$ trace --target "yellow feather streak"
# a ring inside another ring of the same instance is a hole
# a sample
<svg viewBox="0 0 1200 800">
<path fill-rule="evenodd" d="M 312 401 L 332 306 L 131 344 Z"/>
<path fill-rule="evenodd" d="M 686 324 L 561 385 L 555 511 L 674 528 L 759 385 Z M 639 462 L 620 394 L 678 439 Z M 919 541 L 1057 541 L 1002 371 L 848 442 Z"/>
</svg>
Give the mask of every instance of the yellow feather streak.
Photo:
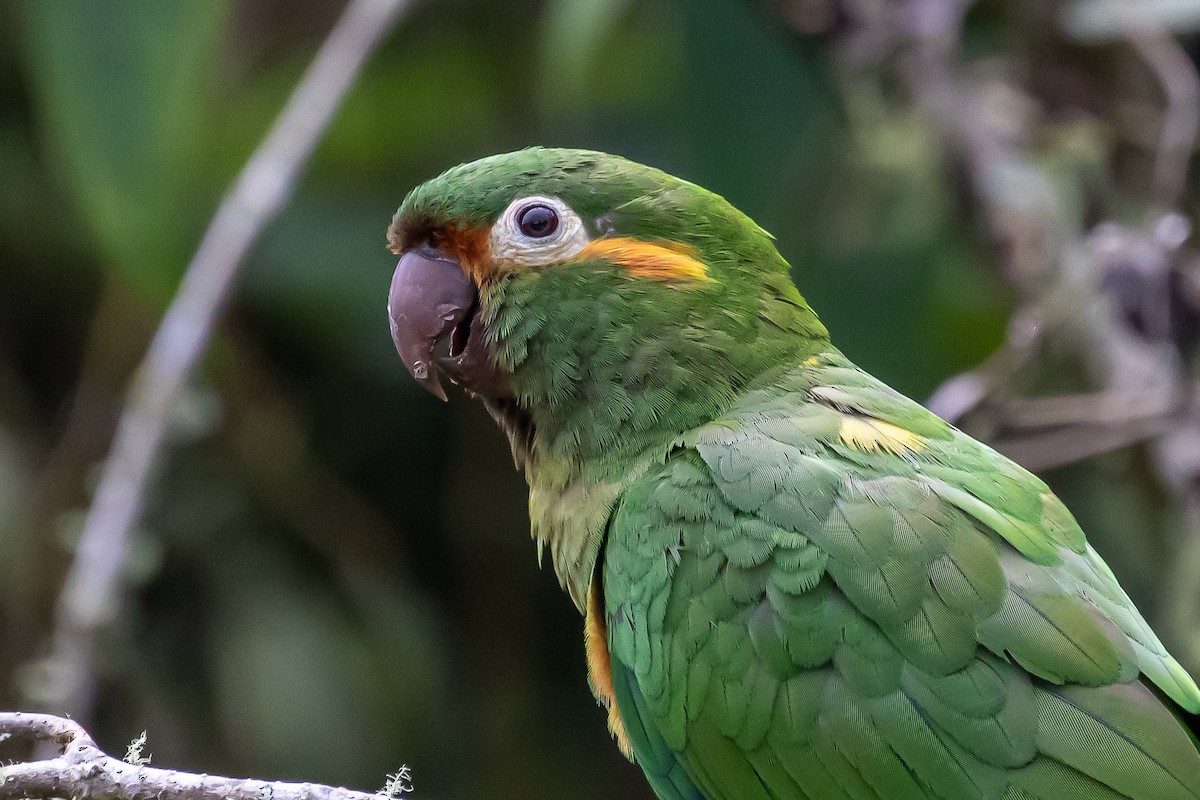
<svg viewBox="0 0 1200 800">
<path fill-rule="evenodd" d="M 902 456 L 920 451 L 926 446 L 921 436 L 890 423 L 872 418 L 853 416 L 844 416 L 839 431 L 840 440 L 848 446 L 864 452 L 880 453 L 884 452 L 898 456 Z"/>
<path fill-rule="evenodd" d="M 633 750 L 622 718 L 616 702 L 612 681 L 610 653 L 608 647 L 607 626 L 604 614 L 603 599 L 599 590 L 599 578 L 594 578 L 588 591 L 585 625 L 585 638 L 589 683 L 597 700 L 607 711 L 608 727 L 620 750 L 630 761 L 634 760 Z"/>
<path fill-rule="evenodd" d="M 579 260 L 593 258 L 607 261 L 622 267 L 634 275 L 657 280 L 676 280 L 681 279 L 705 281 L 712 281 L 705 265 L 699 258 L 695 249 L 680 243 L 654 243 L 626 237 L 613 237 L 594 240 L 584 247 L 575 258 Z"/>
</svg>

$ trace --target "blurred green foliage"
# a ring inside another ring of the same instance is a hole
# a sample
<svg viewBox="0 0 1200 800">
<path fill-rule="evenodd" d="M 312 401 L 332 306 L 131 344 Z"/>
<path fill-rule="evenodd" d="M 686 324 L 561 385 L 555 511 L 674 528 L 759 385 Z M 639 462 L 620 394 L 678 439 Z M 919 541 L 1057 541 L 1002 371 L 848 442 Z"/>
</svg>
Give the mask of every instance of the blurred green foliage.
<svg viewBox="0 0 1200 800">
<path fill-rule="evenodd" d="M 71 193 L 85 231 L 106 268 L 118 271 L 129 285 L 165 298 L 175 288 L 196 225 L 204 220 L 204 209 L 196 207 L 197 184 L 204 172 L 215 101 L 215 78 L 227 5 L 212 1 L 165 4 L 133 2 L 110 8 L 103 4 L 33 3 L 23 7 L 25 64 L 44 149 Z M 201 196 L 213 191 L 212 180 Z"/>
<path fill-rule="evenodd" d="M 102 698 L 93 732 L 112 753 L 146 728 L 155 765 L 376 787 L 403 762 L 411 765 L 419 797 L 649 797 L 640 775 L 610 744 L 585 682 L 580 620 L 547 571 L 538 572 L 525 518 L 523 484 L 483 409 L 458 396 L 441 406 L 408 380 L 390 345 L 383 310 L 392 265 L 383 231 L 406 190 L 452 164 L 533 143 L 600 148 L 662 167 L 720 192 L 775 233 L 801 287 L 850 356 L 903 391 L 922 398 L 944 377 L 977 363 L 1000 342 L 1011 298 L 977 227 L 964 223 L 963 202 L 929 123 L 866 83 L 840 80 L 820 39 L 793 31 L 774 4 L 675 0 L 426 0 L 376 54 L 320 147 L 294 199 L 251 256 L 153 495 L 135 553 L 128 611 L 101 651 Z M 286 98 L 339 9 L 318 1 L 124 0 L 102 4 L 40 1 L 0 5 L 0 708 L 36 701 L 54 599 L 129 377 L 217 201 Z M 1114 478 L 1139 469 L 1126 458 L 1097 471 L 1066 473 L 1060 486 L 1098 542 L 1128 541 L 1114 565 L 1151 609 L 1155 553 L 1161 553 L 1162 497 Z M 1005 17 L 985 14 L 974 26 L 973 48 L 1005 47 Z"/>
</svg>

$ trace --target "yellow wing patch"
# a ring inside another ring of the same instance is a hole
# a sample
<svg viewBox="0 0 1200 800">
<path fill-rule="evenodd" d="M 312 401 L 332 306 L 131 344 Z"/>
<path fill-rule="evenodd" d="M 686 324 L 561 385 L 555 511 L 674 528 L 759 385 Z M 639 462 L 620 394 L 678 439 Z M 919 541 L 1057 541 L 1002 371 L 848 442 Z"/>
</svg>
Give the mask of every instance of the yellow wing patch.
<svg viewBox="0 0 1200 800">
<path fill-rule="evenodd" d="M 856 416 L 844 416 L 840 425 L 839 434 L 841 441 L 848 446 L 864 452 L 880 453 L 885 452 L 899 457 L 922 450 L 925 445 L 924 439 L 917 434 L 890 423 L 873 418 Z"/>
<path fill-rule="evenodd" d="M 600 705 L 606 709 L 608 727 L 620 750 L 630 761 L 634 761 L 633 750 L 616 701 L 612 682 L 611 659 L 608 647 L 607 626 L 604 614 L 603 599 L 599 590 L 599 576 L 593 578 L 588 590 L 584 637 L 589 680 L 593 693 Z"/>
<path fill-rule="evenodd" d="M 656 243 L 625 237 L 595 239 L 577 254 L 576 259 L 597 258 L 619 265 L 634 275 L 657 280 L 676 280 L 680 279 L 704 281 L 712 281 L 705 265 L 699 258 L 694 248 L 678 243 Z"/>
</svg>

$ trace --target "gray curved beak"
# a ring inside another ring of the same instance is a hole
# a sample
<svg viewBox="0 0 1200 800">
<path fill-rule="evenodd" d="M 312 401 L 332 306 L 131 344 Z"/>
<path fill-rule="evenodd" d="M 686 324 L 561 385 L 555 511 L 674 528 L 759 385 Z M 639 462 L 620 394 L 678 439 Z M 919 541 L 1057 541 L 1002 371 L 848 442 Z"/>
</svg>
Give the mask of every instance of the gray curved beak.
<svg viewBox="0 0 1200 800">
<path fill-rule="evenodd" d="M 399 261 L 391 283 L 388 304 L 391 336 L 402 361 L 414 379 L 430 392 L 445 401 L 447 397 L 440 381 L 435 352 L 436 346 L 465 321 L 476 303 L 477 295 L 473 282 L 456 261 L 436 250 L 421 248 L 404 253 Z"/>
</svg>

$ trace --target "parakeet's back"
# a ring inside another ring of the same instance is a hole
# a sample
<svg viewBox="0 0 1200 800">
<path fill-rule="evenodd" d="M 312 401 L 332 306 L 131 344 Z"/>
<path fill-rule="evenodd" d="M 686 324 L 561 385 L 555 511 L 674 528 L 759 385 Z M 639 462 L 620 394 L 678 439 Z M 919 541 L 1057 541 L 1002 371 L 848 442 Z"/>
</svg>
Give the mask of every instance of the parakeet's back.
<svg viewBox="0 0 1200 800">
<path fill-rule="evenodd" d="M 1160 644 L 1067 512 L 1041 481 L 831 354 L 809 360 L 763 384 L 728 413 L 685 436 L 670 456 L 627 491 L 613 516 L 597 591 L 603 593 L 614 686 L 627 737 L 660 796 L 665 798 L 992 799 L 1098 800 L 1200 798 L 1200 757 L 1184 728 L 1139 675 L 1192 712 L 1200 708 L 1196 686 Z"/>
<path fill-rule="evenodd" d="M 1200 800 L 1200 753 L 1179 715 L 1200 712 L 1200 690 L 1154 635 L 1067 511 L 1040 480 L 850 364 L 795 287 L 769 235 L 718 196 L 662 172 L 598 152 L 533 148 L 459 166 L 410 192 L 388 232 L 399 260 L 389 302 L 393 339 L 412 376 L 442 397 L 441 377 L 479 395 L 506 434 L 529 483 L 533 535 L 584 615 L 590 680 L 616 738 L 665 800 Z"/>
</svg>

